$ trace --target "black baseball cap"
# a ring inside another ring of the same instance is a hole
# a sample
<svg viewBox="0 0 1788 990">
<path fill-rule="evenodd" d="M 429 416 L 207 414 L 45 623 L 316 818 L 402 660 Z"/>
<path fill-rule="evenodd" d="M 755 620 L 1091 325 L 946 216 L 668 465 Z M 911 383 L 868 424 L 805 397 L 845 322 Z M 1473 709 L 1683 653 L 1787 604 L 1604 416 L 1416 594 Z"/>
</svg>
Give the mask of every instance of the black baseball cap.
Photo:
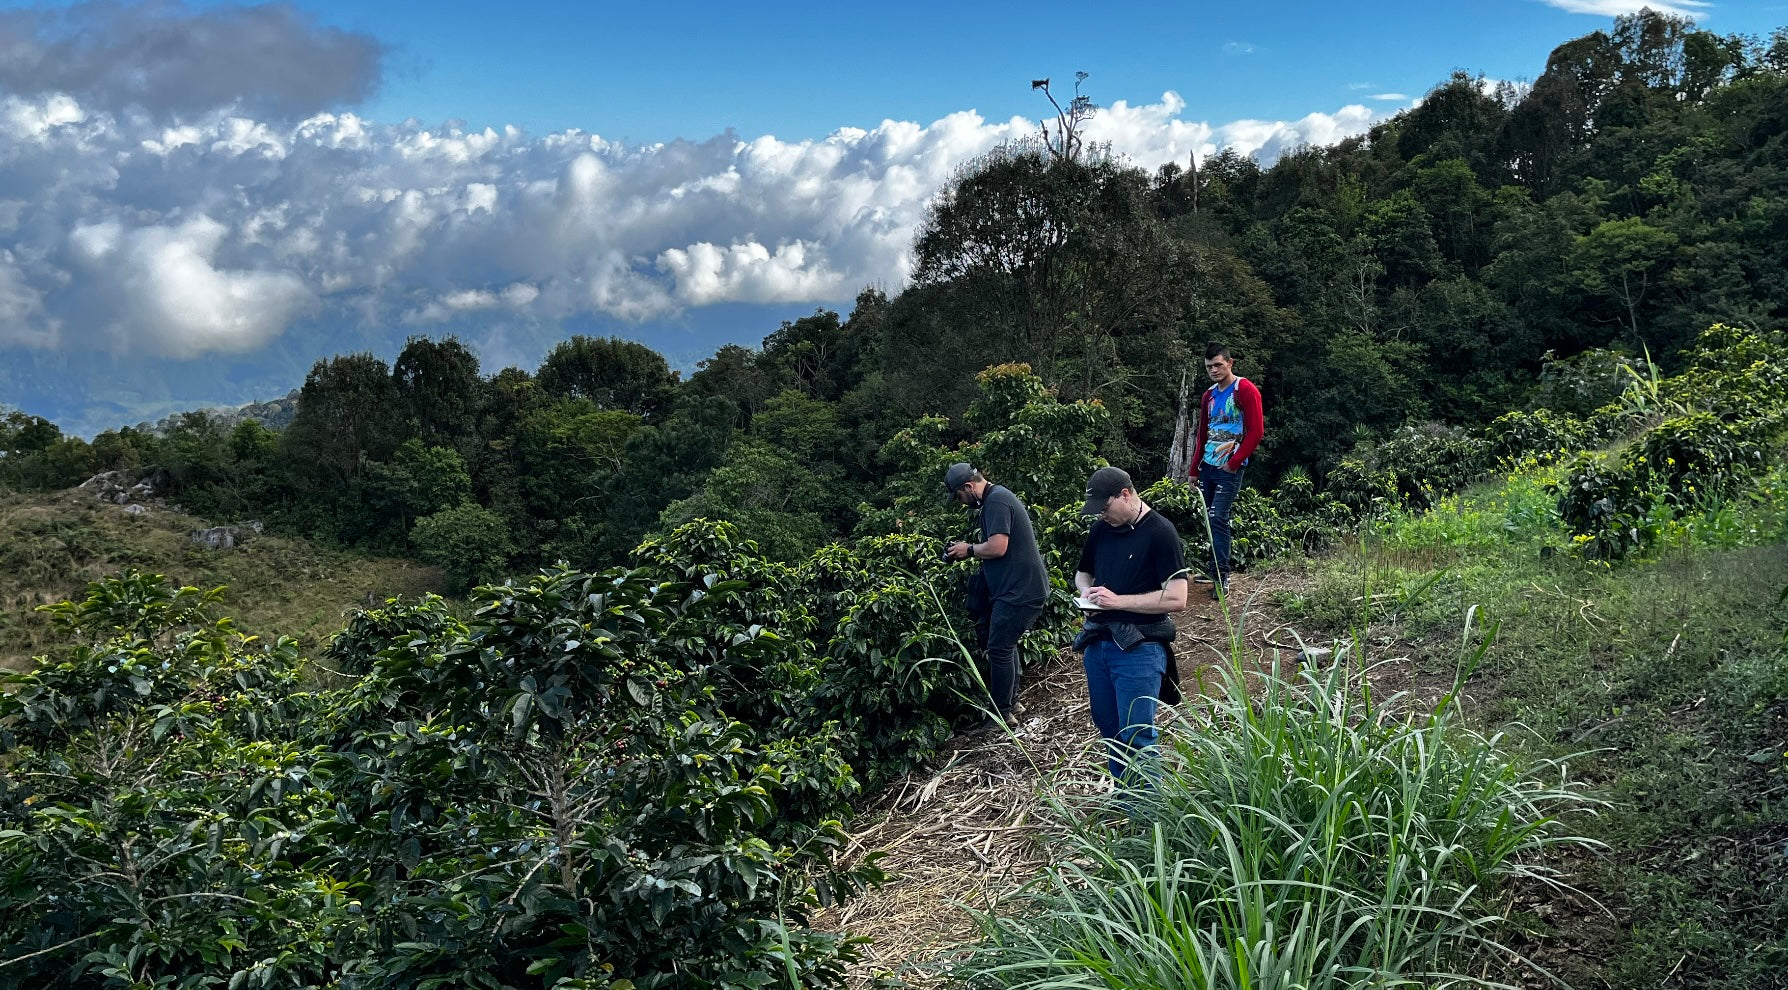
<svg viewBox="0 0 1788 990">
<path fill-rule="evenodd" d="M 1081 510 L 1081 515 L 1097 515 L 1103 512 L 1110 498 L 1117 496 L 1127 489 L 1134 490 L 1133 482 L 1127 472 L 1115 467 L 1108 466 L 1097 469 L 1089 478 L 1085 492 L 1086 500 Z"/>
<path fill-rule="evenodd" d="M 966 462 L 956 462 L 948 467 L 944 479 L 944 486 L 946 490 L 946 500 L 953 500 L 956 492 L 974 478 L 976 470 L 972 465 Z"/>
</svg>

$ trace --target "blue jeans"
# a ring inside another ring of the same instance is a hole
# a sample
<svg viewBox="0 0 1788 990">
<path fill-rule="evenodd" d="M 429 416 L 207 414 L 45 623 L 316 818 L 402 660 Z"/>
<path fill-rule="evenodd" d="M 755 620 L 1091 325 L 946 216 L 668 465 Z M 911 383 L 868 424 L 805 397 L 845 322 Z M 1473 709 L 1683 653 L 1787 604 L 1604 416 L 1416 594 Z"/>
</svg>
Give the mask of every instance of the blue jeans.
<svg viewBox="0 0 1788 990">
<path fill-rule="evenodd" d="M 1231 473 L 1201 461 L 1199 468 L 1199 482 L 1206 506 L 1211 538 L 1212 568 L 1209 573 L 1214 577 L 1225 577 L 1230 573 L 1232 532 L 1230 518 L 1231 507 L 1240 490 L 1245 467 Z"/>
<path fill-rule="evenodd" d="M 980 669 L 999 717 L 1009 717 L 1020 693 L 1020 672 L 1016 654 L 1019 640 L 1041 615 L 1042 606 L 1023 606 L 1001 601 L 993 601 L 989 612 L 977 616 L 977 637 L 985 654 Z"/>
<path fill-rule="evenodd" d="M 1088 644 L 1083 657 L 1087 678 L 1092 718 L 1107 744 L 1109 769 L 1114 778 L 1124 782 L 1133 758 L 1153 749 L 1159 737 L 1154 723 L 1158 702 L 1157 697 L 1167 661 L 1165 644 L 1145 640 L 1125 652 L 1107 637 Z"/>
</svg>

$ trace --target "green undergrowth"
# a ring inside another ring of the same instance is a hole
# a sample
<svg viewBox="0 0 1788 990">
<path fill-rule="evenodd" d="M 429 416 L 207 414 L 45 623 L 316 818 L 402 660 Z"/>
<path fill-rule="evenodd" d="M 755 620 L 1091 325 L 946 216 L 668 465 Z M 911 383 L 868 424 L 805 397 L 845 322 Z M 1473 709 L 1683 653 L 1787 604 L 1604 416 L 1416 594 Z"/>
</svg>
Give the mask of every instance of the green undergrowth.
<svg viewBox="0 0 1788 990">
<path fill-rule="evenodd" d="M 58 641 L 48 616 L 35 607 L 80 597 L 87 584 L 130 568 L 167 575 L 174 583 L 208 587 L 227 585 L 229 610 L 244 632 L 266 636 L 287 635 L 307 648 L 325 642 L 341 628 L 351 607 L 373 604 L 394 596 L 423 594 L 441 587 L 440 570 L 410 561 L 373 558 L 321 548 L 306 541 L 268 535 L 256 536 L 231 551 L 211 551 L 189 541 L 188 534 L 213 523 L 160 507 L 140 516 L 128 515 L 121 507 L 94 500 L 88 492 L 72 490 L 56 494 L 0 495 L 0 668 L 22 669 Z"/>
<path fill-rule="evenodd" d="M 1556 884 L 1546 851 L 1591 847 L 1560 822 L 1561 815 L 1594 809 L 1560 761 L 1512 759 L 1502 740 L 1465 727 L 1449 698 L 1431 710 L 1418 710 L 1401 697 L 1375 697 L 1356 649 L 1326 669 L 1250 672 L 1231 666 L 1165 730 L 1156 784 L 1147 792 L 1049 801 L 1050 822 L 1041 831 L 1055 861 L 1009 910 L 979 915 L 985 939 L 951 974 L 967 986 L 1042 988 L 1312 988 L 1480 985 L 1483 959 L 1507 959 L 1501 904 L 1517 891 Z"/>
<path fill-rule="evenodd" d="M 1443 500 L 1428 514 L 1393 515 L 1350 539 L 1341 553 L 1313 565 L 1311 588 L 1281 601 L 1302 625 L 1329 632 L 1349 631 L 1407 654 L 1417 679 L 1445 678 L 1458 618 L 1474 605 L 1502 631 L 1468 693 L 1474 720 L 1491 732 L 1505 727 L 1527 757 L 1542 760 L 1582 751 L 1573 766 L 1611 806 L 1604 814 L 1575 824 L 1608 848 L 1570 871 L 1606 912 L 1581 902 L 1546 905 L 1521 918 L 1535 951 L 1551 948 L 1573 986 L 1788 987 L 1788 544 L 1788 476 L 1778 467 L 1733 499 L 1659 515 L 1656 542 L 1640 557 L 1609 564 L 1567 552 L 1570 538 L 1549 508 L 1546 470 L 1538 469 Z"/>
</svg>

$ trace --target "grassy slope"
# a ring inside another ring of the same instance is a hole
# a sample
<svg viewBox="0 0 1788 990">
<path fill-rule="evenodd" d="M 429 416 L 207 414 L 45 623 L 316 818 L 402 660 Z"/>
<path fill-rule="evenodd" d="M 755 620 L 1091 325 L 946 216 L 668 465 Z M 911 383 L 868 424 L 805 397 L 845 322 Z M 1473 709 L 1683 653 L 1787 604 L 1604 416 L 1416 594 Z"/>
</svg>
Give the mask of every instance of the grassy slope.
<svg viewBox="0 0 1788 990">
<path fill-rule="evenodd" d="M 223 613 L 233 616 L 244 631 L 264 635 L 289 635 L 312 644 L 338 631 L 347 609 L 399 594 L 414 595 L 440 587 L 438 570 L 402 560 L 371 559 L 319 548 L 304 541 L 263 535 L 229 551 L 209 551 L 188 541 L 187 534 L 210 523 L 160 507 L 143 516 L 130 516 L 120 507 L 98 502 L 88 492 L 70 491 L 48 495 L 0 495 L 0 666 L 21 667 L 42 650 L 49 625 L 33 607 L 78 595 L 89 581 L 127 567 L 162 573 L 181 583 L 202 586 L 228 585 Z"/>
<path fill-rule="evenodd" d="M 1511 737 L 1535 756 L 1578 754 L 1572 764 L 1612 805 L 1583 829 L 1610 846 L 1605 856 L 1571 870 L 1606 913 L 1569 898 L 1516 907 L 1515 918 L 1532 936 L 1527 947 L 1574 986 L 1788 987 L 1788 603 L 1788 478 L 1777 473 L 1753 497 L 1690 521 L 1654 558 L 1608 566 L 1583 561 L 1564 551 L 1565 536 L 1550 519 L 1541 478 L 1521 477 L 1453 499 L 1428 516 L 1396 519 L 1318 565 L 1314 589 L 1285 603 L 1297 614 L 1408 651 L 1431 678 L 1449 676 L 1465 613 L 1476 605 L 1481 619 L 1500 623 L 1498 643 L 1473 690 L 1480 720 L 1510 729 Z"/>
</svg>

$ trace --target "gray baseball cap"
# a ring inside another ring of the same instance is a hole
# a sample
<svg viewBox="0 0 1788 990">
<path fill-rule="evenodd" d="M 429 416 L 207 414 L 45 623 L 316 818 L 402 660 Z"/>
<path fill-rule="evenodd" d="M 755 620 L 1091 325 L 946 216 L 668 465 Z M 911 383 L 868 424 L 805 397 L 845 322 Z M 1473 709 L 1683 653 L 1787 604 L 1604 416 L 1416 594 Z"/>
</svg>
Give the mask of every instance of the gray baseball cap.
<svg viewBox="0 0 1788 990">
<path fill-rule="evenodd" d="M 966 462 L 958 462 L 949 466 L 944 477 L 944 483 L 946 491 L 953 494 L 972 479 L 976 473 L 976 469 Z"/>
</svg>

